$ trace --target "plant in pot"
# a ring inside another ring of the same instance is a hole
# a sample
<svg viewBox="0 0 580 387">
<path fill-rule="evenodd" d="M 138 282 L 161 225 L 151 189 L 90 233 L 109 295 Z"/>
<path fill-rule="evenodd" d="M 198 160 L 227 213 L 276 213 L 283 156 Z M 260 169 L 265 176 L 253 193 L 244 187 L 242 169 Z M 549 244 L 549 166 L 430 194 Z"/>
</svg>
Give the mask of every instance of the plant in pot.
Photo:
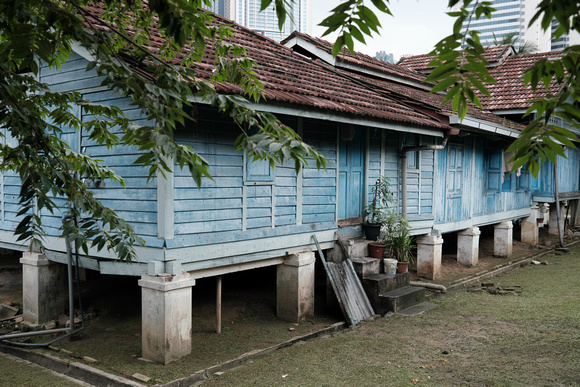
<svg viewBox="0 0 580 387">
<path fill-rule="evenodd" d="M 373 242 L 369 242 L 368 245 L 369 253 L 370 257 L 375 258 L 382 258 L 385 250 L 387 246 L 387 243 L 384 237 L 380 236 L 375 240 L 377 241 Z"/>
<path fill-rule="evenodd" d="M 366 221 L 364 224 L 365 233 L 367 240 L 371 240 L 375 241 L 380 236 L 382 224 L 389 218 L 389 205 L 393 200 L 393 194 L 390 189 L 390 183 L 387 178 L 383 176 L 379 176 L 376 181 L 371 190 L 373 200 L 365 207 L 365 213 Z"/>
<path fill-rule="evenodd" d="M 397 269 L 397 273 L 404 273 L 408 271 L 409 262 L 415 262 L 415 247 L 413 243 L 414 238 L 409 235 L 409 227 L 407 222 L 404 218 L 400 217 L 397 227 L 395 229 L 390 242 L 391 251 L 393 256 L 398 260 Z"/>
</svg>

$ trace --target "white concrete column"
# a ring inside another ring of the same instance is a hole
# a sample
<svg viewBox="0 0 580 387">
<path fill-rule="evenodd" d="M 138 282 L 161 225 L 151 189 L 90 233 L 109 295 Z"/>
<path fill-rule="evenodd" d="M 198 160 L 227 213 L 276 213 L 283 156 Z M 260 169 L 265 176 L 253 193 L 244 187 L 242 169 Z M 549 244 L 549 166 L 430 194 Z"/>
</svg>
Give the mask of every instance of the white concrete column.
<svg viewBox="0 0 580 387">
<path fill-rule="evenodd" d="M 458 233 L 458 239 L 457 258 L 458 262 L 468 266 L 475 266 L 478 264 L 479 248 L 479 241 L 481 233 L 479 227 L 474 226 L 467 229 Z"/>
<path fill-rule="evenodd" d="M 513 222 L 510 220 L 506 220 L 494 226 L 494 256 L 499 257 L 509 257 L 512 255 L 513 245 Z"/>
<path fill-rule="evenodd" d="M 44 255 L 37 253 L 25 252 L 20 260 L 23 272 L 23 320 L 33 325 L 41 324 L 55 319 L 65 312 L 67 296 L 66 283 L 66 266 L 61 264 L 48 261 Z"/>
<path fill-rule="evenodd" d="M 521 241 L 528 244 L 533 245 L 538 245 L 539 241 L 539 228 L 537 220 L 540 219 L 539 208 L 537 205 L 532 205 L 530 215 L 526 218 L 522 220 L 521 225 Z"/>
<path fill-rule="evenodd" d="M 154 276 L 144 274 L 138 283 L 142 288 L 142 353 L 144 358 L 153 361 L 167 364 L 191 353 L 192 307 L 192 287 L 196 282 L 187 272 L 178 275 L 162 274 Z"/>
<path fill-rule="evenodd" d="M 441 267 L 442 251 L 443 237 L 436 235 L 428 234 L 428 235 L 417 237 L 417 273 L 419 276 L 434 280 L 440 278 L 441 274 Z"/>
<path fill-rule="evenodd" d="M 559 235 L 558 229 L 557 214 L 556 203 L 550 205 L 549 214 L 548 233 L 551 235 Z M 562 226 L 562 230 L 563 230 L 564 224 L 565 212 L 565 208 L 562 204 L 560 207 L 561 211 L 560 218 Z"/>
<path fill-rule="evenodd" d="M 277 270 L 277 316 L 282 319 L 292 322 L 297 323 L 303 320 L 314 316 L 314 270 L 315 257 L 314 252 L 304 252 L 290 255 L 285 259 L 283 264 L 278 265 Z"/>
</svg>

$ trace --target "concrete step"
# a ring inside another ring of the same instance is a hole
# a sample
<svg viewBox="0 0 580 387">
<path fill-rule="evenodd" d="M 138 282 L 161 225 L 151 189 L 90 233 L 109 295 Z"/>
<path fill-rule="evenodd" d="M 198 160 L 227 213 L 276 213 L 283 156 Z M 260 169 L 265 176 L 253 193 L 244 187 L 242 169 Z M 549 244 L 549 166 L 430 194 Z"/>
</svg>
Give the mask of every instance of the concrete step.
<svg viewBox="0 0 580 387">
<path fill-rule="evenodd" d="M 345 245 L 347 249 L 349 256 L 351 259 L 355 258 L 368 257 L 368 243 L 369 241 L 364 238 L 356 238 L 345 241 Z"/>
<path fill-rule="evenodd" d="M 395 290 L 383 293 L 379 295 L 381 310 L 383 306 L 386 310 L 386 311 L 374 309 L 376 313 L 380 313 L 381 315 L 390 311 L 396 313 L 425 301 L 425 294 L 426 290 L 422 287 L 407 286 Z"/>
<path fill-rule="evenodd" d="M 381 259 L 368 257 L 355 257 L 350 259 L 351 260 L 356 273 L 361 281 L 366 277 L 373 275 L 379 274 L 381 271 Z"/>
<path fill-rule="evenodd" d="M 424 302 L 419 304 L 418 304 L 400 311 L 396 314 L 407 316 L 410 317 L 415 316 L 421 314 L 438 306 L 439 305 L 429 302 Z"/>
<path fill-rule="evenodd" d="M 361 281 L 366 292 L 375 294 L 377 298 L 380 294 L 386 293 L 403 287 L 409 286 L 410 282 L 410 274 L 408 272 L 393 275 L 381 274 L 376 274 L 365 276 Z"/>
<path fill-rule="evenodd" d="M 392 311 L 391 304 L 389 300 L 381 296 L 383 294 L 388 293 L 400 288 L 408 287 L 410 282 L 410 277 L 409 273 L 402 273 L 400 274 L 391 275 L 383 274 L 375 274 L 364 277 L 361 282 L 366 293 L 376 313 L 383 315 L 389 311 Z"/>
</svg>

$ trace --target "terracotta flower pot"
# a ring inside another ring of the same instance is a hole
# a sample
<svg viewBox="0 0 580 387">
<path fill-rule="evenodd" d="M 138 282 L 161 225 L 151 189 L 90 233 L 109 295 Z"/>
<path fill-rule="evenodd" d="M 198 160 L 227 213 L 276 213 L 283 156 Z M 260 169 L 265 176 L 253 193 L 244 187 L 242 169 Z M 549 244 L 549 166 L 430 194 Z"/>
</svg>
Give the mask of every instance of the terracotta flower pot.
<svg viewBox="0 0 580 387">
<path fill-rule="evenodd" d="M 408 270 L 409 263 L 407 262 L 400 262 L 400 260 L 397 264 L 397 273 L 406 273 Z"/>
<path fill-rule="evenodd" d="M 368 244 L 369 254 L 371 257 L 376 258 L 382 258 L 386 245 L 374 242 L 369 242 Z"/>
</svg>

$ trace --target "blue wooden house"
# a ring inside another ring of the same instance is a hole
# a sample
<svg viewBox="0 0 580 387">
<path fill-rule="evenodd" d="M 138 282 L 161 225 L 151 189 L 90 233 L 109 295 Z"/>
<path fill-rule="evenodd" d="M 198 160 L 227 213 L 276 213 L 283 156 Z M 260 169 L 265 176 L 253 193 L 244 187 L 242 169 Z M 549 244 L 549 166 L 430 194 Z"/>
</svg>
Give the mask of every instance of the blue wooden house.
<svg viewBox="0 0 580 387">
<path fill-rule="evenodd" d="M 549 52 L 521 55 L 517 54 L 511 45 L 485 47 L 484 57 L 489 61 L 488 68 L 491 75 L 496 79 L 496 83 L 487 85 L 490 96 L 478 95 L 485 110 L 492 112 L 500 117 L 525 125 L 536 116 L 524 117 L 524 114 L 531 105 L 531 99 L 543 97 L 549 94 L 557 94 L 559 86 L 554 82 L 547 88 L 540 87 L 535 91 L 528 87 L 524 87 L 522 81 L 525 70 L 540 59 L 558 58 L 562 52 Z M 557 233 L 557 224 L 555 208 L 557 199 L 567 202 L 566 211 L 567 215 L 563 214 L 562 219 L 567 218 L 571 226 L 578 224 L 580 191 L 580 150 L 568 148 L 564 150 L 566 158 L 558 156 L 556 173 L 552 162 L 548 161 L 542 165 L 539 176 L 535 180 L 528 177 L 518 178 L 516 184 L 531 190 L 533 207 L 537 213 L 537 205 L 544 209 L 546 204 L 550 205 L 550 233 Z M 432 69 L 428 65 L 432 58 L 427 55 L 419 55 L 400 59 L 399 65 L 426 74 L 430 73 Z M 580 129 L 575 128 L 555 117 L 552 122 L 580 135 Z M 542 220 L 544 215 L 535 214 Z M 556 175 L 558 189 L 556 190 Z M 514 178 L 513 174 L 510 179 Z"/>
<path fill-rule="evenodd" d="M 234 150 L 233 143 L 239 133 L 236 126 L 203 102 L 196 102 L 194 120 L 174 133 L 177 141 L 191 146 L 210 163 L 213 180 L 204 180 L 199 190 L 187 172 L 175 168 L 174 173 L 147 182 L 146 171 L 133 164 L 140 154 L 129 148 L 118 148 L 112 152 L 89 141 L 87 133 L 65 132 L 68 142 L 126 178 L 126 190 L 109 182 L 90 182 L 97 197 L 129 221 L 148 244 L 138 249 L 139 263 L 123 263 L 107 252 L 91 251 L 90 256 L 81 257 L 79 266 L 106 274 L 138 276 L 143 295 L 143 355 L 150 359 L 167 363 L 191 352 L 191 291 L 196 279 L 269 266 L 277 266 L 277 316 L 297 323 L 313 313 L 315 235 L 323 249 L 332 249 L 343 229 L 353 238 L 360 234 L 364 207 L 370 199 L 370 190 L 379 174 L 390 178 L 397 202 L 393 210 L 409 218 L 412 234 L 418 236 L 418 273 L 435 279 L 441 271 L 442 233 L 461 232 L 460 244 L 468 246 L 460 259 L 467 264 L 477 263 L 478 226 L 495 224 L 500 236 L 511 237 L 511 220 L 530 216 L 532 182 L 528 177 L 506 173 L 503 150 L 518 133 L 519 126 L 472 107 L 462 122 L 446 107 L 440 105 L 443 95 L 431 94 L 422 74 L 357 54 L 344 54 L 333 60 L 328 42 L 295 33 L 282 45 L 236 24 L 231 42 L 247 46 L 248 55 L 257 61 L 255 69 L 265 88 L 266 101 L 252 107 L 275 114 L 327 157 L 328 169 L 320 170 L 311 165 L 296 174 L 293 164 L 271 165 L 249 160 L 245 153 Z M 40 80 L 56 90 L 76 90 L 92 101 L 120 106 L 135 123 L 144 119 L 141 112 L 130 107 L 130 100 L 101 87 L 98 75 L 85 69 L 91 55 L 79 48 L 61 69 L 41 68 Z M 66 261 L 65 245 L 58 232 L 61 214 L 41 214 L 47 227 L 46 249 L 39 254 L 26 253 L 23 261 L 26 276 L 42 279 L 31 292 L 51 291 L 60 276 L 54 274 Z M 16 224 L 18 181 L 14 176 L 4 175 L 2 179 L 2 216 L 0 242 L 2 247 L 24 251 L 28 247 L 16 242 L 12 232 Z M 60 306 L 56 303 L 25 305 L 25 316 L 34 323 L 47 318 Z M 221 84 L 217 91 L 231 93 L 233 89 Z M 214 64 L 207 59 L 201 75 Z M 498 248 L 509 249 L 506 243 L 498 242 Z M 217 17 L 216 23 L 227 22 Z"/>
</svg>

